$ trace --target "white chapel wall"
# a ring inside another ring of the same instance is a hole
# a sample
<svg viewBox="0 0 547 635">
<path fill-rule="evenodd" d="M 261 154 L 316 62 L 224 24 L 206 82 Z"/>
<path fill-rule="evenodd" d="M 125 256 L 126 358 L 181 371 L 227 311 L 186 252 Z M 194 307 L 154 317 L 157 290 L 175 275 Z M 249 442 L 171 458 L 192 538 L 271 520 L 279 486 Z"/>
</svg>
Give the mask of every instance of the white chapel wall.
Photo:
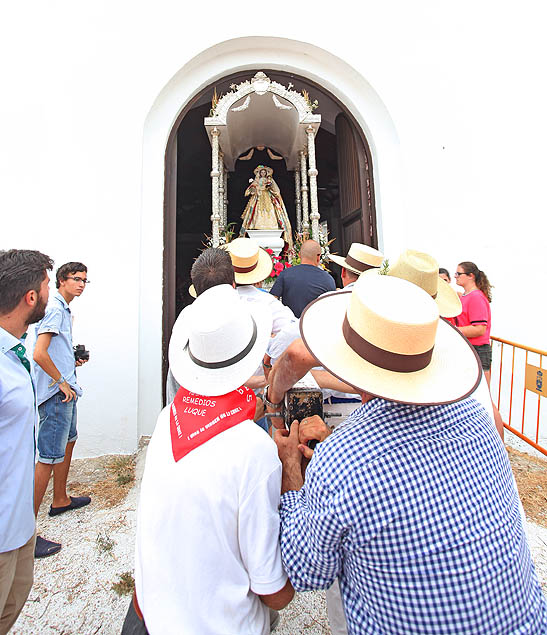
<svg viewBox="0 0 547 635">
<path fill-rule="evenodd" d="M 392 257 L 405 245 L 430 251 L 451 271 L 461 259 L 471 259 L 488 272 L 495 286 L 494 333 L 547 349 L 542 317 L 546 224 L 545 162 L 547 95 L 544 81 L 541 21 L 528 1 L 511 12 L 498 3 L 482 3 L 386 2 L 338 3 L 327 8 L 281 1 L 273 5 L 218 3 L 191 7 L 177 2 L 135 3 L 124 0 L 76 4 L 67 0 L 54 3 L 30 2 L 5 9 L 6 30 L 1 42 L 3 98 L 0 102 L 1 247 L 40 248 L 61 263 L 75 258 L 87 262 L 92 283 L 81 298 L 74 301 L 75 339 L 91 348 L 92 360 L 79 374 L 86 391 L 80 405 L 80 438 L 76 447 L 80 456 L 134 450 L 139 433 L 151 432 L 160 405 L 163 182 L 163 154 L 169 131 L 186 98 L 226 72 L 238 69 L 287 68 L 326 82 L 326 88 L 343 99 L 366 131 L 373 155 L 381 247 Z M 292 42 L 241 40 L 235 48 L 228 40 L 251 36 L 286 38 Z"/>
</svg>

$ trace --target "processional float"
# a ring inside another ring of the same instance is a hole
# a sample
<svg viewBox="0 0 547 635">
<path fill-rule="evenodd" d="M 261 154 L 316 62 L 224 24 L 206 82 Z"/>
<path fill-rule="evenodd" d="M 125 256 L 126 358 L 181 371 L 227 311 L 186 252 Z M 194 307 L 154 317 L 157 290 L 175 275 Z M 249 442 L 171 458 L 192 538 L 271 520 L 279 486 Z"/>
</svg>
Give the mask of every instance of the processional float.
<svg viewBox="0 0 547 635">
<path fill-rule="evenodd" d="M 286 87 L 272 80 L 262 72 L 257 72 L 253 78 L 231 87 L 231 91 L 219 98 L 214 94 L 210 116 L 203 120 L 211 143 L 212 221 L 212 245 L 218 246 L 221 232 L 226 229 L 228 200 L 227 195 L 227 174 L 234 171 L 237 159 L 251 159 L 253 150 L 242 156 L 249 148 L 268 149 L 268 154 L 273 161 L 283 158 L 289 171 L 293 171 L 295 187 L 295 202 L 298 233 L 310 233 L 313 240 L 319 240 L 319 214 L 317 190 L 317 171 L 315 153 L 315 137 L 321 123 L 321 116 L 312 113 L 318 102 L 312 103 L 306 93 L 302 94 L 292 89 L 292 82 Z M 271 246 L 278 254 L 284 243 L 281 237 L 283 229 L 273 231 L 273 235 L 265 236 L 265 230 L 248 229 L 247 233 L 257 239 L 262 246 Z M 271 177 L 267 166 L 257 166 L 255 173 L 259 177 L 265 169 L 264 177 Z M 247 195 L 256 195 L 253 185 L 253 179 Z M 254 187 L 258 189 L 263 185 L 257 181 Z"/>
</svg>

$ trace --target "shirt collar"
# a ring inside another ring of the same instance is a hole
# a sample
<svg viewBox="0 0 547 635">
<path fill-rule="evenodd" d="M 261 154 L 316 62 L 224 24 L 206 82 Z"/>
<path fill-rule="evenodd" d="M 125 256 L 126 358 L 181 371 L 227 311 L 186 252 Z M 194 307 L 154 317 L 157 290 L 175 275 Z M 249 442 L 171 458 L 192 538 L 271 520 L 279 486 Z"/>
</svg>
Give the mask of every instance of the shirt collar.
<svg viewBox="0 0 547 635">
<path fill-rule="evenodd" d="M 4 354 L 16 345 L 22 343 L 17 338 L 1 327 L 0 328 L 0 353 Z"/>
<path fill-rule="evenodd" d="M 57 291 L 54 296 L 54 299 L 57 299 L 69 312 L 70 310 L 69 306 L 68 304 L 62 295 Z"/>
</svg>

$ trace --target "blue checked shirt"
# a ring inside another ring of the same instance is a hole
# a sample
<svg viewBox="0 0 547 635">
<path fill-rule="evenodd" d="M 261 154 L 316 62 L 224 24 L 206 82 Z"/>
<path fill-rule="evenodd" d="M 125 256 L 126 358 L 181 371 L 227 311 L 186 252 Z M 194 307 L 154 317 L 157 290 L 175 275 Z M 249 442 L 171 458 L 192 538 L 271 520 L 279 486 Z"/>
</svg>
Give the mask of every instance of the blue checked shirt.
<svg viewBox="0 0 547 635">
<path fill-rule="evenodd" d="M 285 492 L 281 500 L 281 543 L 284 565 L 297 591 L 327 588 L 339 577 L 349 633 L 438 633 L 470 634 L 547 633 L 547 606 L 539 585 L 524 532 L 517 493 L 506 452 L 491 421 L 481 405 L 471 399 L 444 406 L 411 406 L 375 399 L 355 410 L 341 427 L 316 448 L 302 490 Z"/>
</svg>

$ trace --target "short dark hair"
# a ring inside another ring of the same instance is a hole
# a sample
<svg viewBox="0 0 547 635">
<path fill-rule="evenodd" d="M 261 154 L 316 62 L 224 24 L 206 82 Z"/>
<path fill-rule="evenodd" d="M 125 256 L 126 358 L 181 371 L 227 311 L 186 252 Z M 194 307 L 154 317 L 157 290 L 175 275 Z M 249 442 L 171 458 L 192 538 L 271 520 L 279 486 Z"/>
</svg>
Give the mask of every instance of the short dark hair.
<svg viewBox="0 0 547 635">
<path fill-rule="evenodd" d="M 343 267 L 343 268 L 346 272 L 346 276 L 353 280 L 357 280 L 359 278 L 360 274 L 355 273 L 354 271 L 346 267 Z"/>
<path fill-rule="evenodd" d="M 451 277 L 447 269 L 442 267 L 439 267 L 439 275 L 441 274 L 445 274 L 449 279 L 450 281 Z"/>
<path fill-rule="evenodd" d="M 13 249 L 0 251 L 0 316 L 14 310 L 27 292 L 34 289 L 39 294 L 41 284 L 47 274 L 47 270 L 51 270 L 53 266 L 53 260 L 41 252 L 33 250 L 26 250 Z"/>
<path fill-rule="evenodd" d="M 210 288 L 222 284 L 226 284 L 233 285 L 235 281 L 234 276 L 234 272 L 230 255 L 226 250 L 217 248 L 210 248 L 203 251 L 195 261 L 191 269 L 191 276 L 197 295 L 199 295 Z"/>
<path fill-rule="evenodd" d="M 87 272 L 87 267 L 83 263 L 79 262 L 69 262 L 62 265 L 57 269 L 56 276 L 56 288 L 60 288 L 60 282 L 66 280 L 72 274 L 79 272 Z"/>
</svg>

